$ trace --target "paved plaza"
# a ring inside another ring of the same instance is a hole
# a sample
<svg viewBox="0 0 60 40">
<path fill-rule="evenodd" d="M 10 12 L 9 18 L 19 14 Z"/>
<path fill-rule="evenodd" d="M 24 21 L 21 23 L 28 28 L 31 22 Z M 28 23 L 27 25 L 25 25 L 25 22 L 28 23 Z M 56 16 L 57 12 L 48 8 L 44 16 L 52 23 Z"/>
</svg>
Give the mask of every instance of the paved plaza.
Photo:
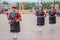
<svg viewBox="0 0 60 40">
<path fill-rule="evenodd" d="M 22 21 L 20 23 L 21 28 L 21 32 L 17 34 L 18 40 L 60 40 L 60 17 L 56 17 L 57 19 L 56 25 L 55 23 L 51 29 L 51 25 L 49 23 L 48 17 L 49 19 L 48 15 L 45 19 L 45 24 L 42 28 L 42 32 L 39 32 L 38 30 L 39 28 L 36 24 L 36 16 L 33 14 L 22 14 Z M 10 27 L 8 23 L 7 16 L 3 14 L 0 14 L 0 40 L 14 40 L 11 38 L 15 35 L 11 33 L 10 32 L 9 27 L 10 29 Z"/>
</svg>

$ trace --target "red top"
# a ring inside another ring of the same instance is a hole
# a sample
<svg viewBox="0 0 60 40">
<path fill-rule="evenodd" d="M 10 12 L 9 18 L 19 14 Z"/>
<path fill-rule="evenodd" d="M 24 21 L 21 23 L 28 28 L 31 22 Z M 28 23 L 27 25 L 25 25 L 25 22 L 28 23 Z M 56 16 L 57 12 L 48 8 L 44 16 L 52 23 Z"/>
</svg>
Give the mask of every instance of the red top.
<svg viewBox="0 0 60 40">
<path fill-rule="evenodd" d="M 16 12 L 18 16 L 14 19 L 15 21 L 18 20 L 23 20 L 21 18 L 21 14 L 18 12 Z M 10 17 L 11 16 L 8 16 L 8 20 L 11 20 Z"/>
<path fill-rule="evenodd" d="M 56 9 L 53 9 L 54 14 L 57 14 Z"/>
<path fill-rule="evenodd" d="M 18 15 L 16 21 L 17 19 L 22 20 L 21 17 L 21 15 L 18 11 L 17 13 Z"/>
<path fill-rule="evenodd" d="M 53 9 L 54 14 L 56 15 L 57 13 L 56 9 Z M 49 12 L 50 12 L 50 11 L 49 10 Z"/>
<path fill-rule="evenodd" d="M 42 9 L 42 13 L 45 15 L 44 9 L 43 11 Z"/>
</svg>

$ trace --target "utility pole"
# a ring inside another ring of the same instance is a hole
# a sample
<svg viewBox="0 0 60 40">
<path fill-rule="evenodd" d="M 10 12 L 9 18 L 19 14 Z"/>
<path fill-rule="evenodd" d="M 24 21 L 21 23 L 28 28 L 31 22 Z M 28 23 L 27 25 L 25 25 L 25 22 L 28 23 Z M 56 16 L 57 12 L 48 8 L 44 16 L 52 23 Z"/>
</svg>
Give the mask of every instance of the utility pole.
<svg viewBox="0 0 60 40">
<path fill-rule="evenodd" d="M 54 1 L 54 8 L 55 6 L 55 0 Z"/>
<path fill-rule="evenodd" d="M 44 0 L 41 0 L 41 5 L 42 3 L 42 1 Z"/>
<path fill-rule="evenodd" d="M 19 12 L 20 10 L 20 0 L 19 1 Z"/>
<path fill-rule="evenodd" d="M 43 2 L 42 1 L 44 0 L 41 0 L 41 7 L 42 5 Z"/>
<path fill-rule="evenodd" d="M 38 0 L 37 4 L 38 2 L 38 7 L 39 5 L 39 0 Z"/>
</svg>

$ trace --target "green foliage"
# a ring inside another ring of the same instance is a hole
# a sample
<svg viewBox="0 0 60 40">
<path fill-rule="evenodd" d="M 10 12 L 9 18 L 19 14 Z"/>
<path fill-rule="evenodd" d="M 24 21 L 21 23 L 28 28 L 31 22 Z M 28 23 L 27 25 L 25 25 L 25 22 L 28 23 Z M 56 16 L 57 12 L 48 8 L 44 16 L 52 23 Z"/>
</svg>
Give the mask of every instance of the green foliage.
<svg viewBox="0 0 60 40">
<path fill-rule="evenodd" d="M 55 3 L 60 5 L 60 1 L 55 1 L 57 2 Z"/>
<path fill-rule="evenodd" d="M 51 2 L 44 3 L 46 2 L 42 3 L 44 9 L 47 9 L 45 8 L 49 9 L 51 4 L 52 5 L 54 4 Z"/>
<path fill-rule="evenodd" d="M 36 10 L 37 7 L 35 3 L 30 3 L 26 2 L 24 6 L 24 9 L 30 9 L 31 7 L 31 6 L 35 8 Z"/>
<path fill-rule="evenodd" d="M 35 10 L 37 8 L 37 5 L 34 3 L 30 3 L 32 4 L 32 7 L 34 7 Z"/>
<path fill-rule="evenodd" d="M 9 5 L 9 4 L 7 1 L 3 1 L 4 6 L 5 5 Z"/>
<path fill-rule="evenodd" d="M 27 1 L 24 6 L 24 9 L 30 9 L 31 5 L 31 3 L 27 3 Z"/>
<path fill-rule="evenodd" d="M 35 8 L 36 10 L 37 6 L 36 3 L 30 3 L 26 2 L 24 6 L 24 9 L 30 9 L 31 6 Z M 46 8 L 49 9 L 50 7 L 50 5 L 54 5 L 54 3 L 52 2 L 44 2 L 43 1 L 42 6 L 45 10 Z M 9 5 L 9 3 L 5 1 L 3 1 L 4 6 L 5 5 Z M 16 8 L 19 9 L 19 3 L 17 3 Z M 58 1 L 55 2 L 55 3 L 60 5 L 60 2 Z"/>
<path fill-rule="evenodd" d="M 17 3 L 16 8 L 19 9 L 19 3 Z"/>
</svg>

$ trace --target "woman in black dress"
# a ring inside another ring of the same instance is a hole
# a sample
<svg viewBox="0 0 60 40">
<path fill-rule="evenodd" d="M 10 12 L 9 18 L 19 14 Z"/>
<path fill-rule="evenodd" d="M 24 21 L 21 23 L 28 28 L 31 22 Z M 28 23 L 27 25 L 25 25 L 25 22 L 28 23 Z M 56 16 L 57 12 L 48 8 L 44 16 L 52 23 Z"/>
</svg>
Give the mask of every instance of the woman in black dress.
<svg viewBox="0 0 60 40">
<path fill-rule="evenodd" d="M 2 7 L 2 4 L 0 4 L 0 14 L 2 14 L 4 10 Z"/>
<path fill-rule="evenodd" d="M 56 13 L 57 13 L 55 8 L 53 7 L 52 6 L 49 12 L 49 25 L 50 23 L 52 27 L 52 24 L 55 24 L 56 22 L 56 15 L 55 17 Z"/>
<path fill-rule="evenodd" d="M 8 10 L 5 10 L 5 12 L 9 21 L 10 27 L 10 32 L 14 34 L 15 34 L 14 37 L 14 39 L 17 39 L 16 34 L 20 32 L 20 22 L 22 19 L 21 20 L 21 15 L 17 10 L 16 12 L 16 7 L 12 7 L 12 11 L 9 15 Z"/>
<path fill-rule="evenodd" d="M 37 8 L 39 9 L 36 10 L 37 22 L 37 26 L 44 26 L 45 22 L 45 18 L 43 17 L 45 17 L 45 13 L 42 7 L 41 6 Z M 39 31 L 41 31 L 41 28 L 39 28 Z"/>
</svg>

